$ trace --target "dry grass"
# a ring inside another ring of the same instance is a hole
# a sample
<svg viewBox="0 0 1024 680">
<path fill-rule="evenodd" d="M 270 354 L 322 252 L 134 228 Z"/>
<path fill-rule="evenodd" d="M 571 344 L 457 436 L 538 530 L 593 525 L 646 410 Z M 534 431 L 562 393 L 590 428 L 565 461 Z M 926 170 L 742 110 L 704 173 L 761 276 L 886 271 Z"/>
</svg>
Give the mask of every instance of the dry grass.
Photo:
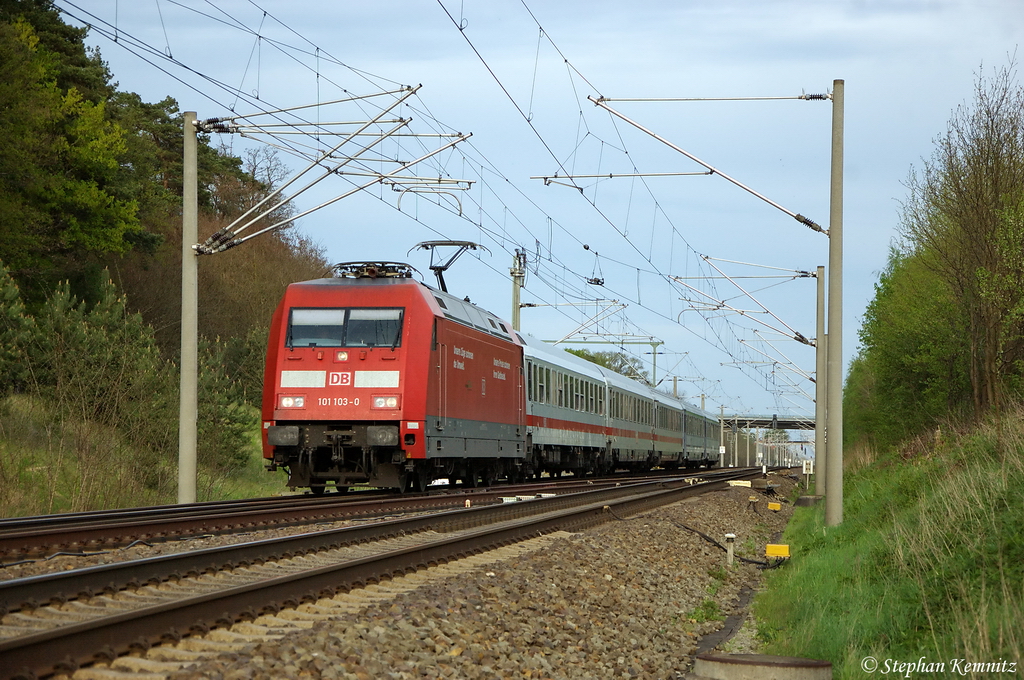
<svg viewBox="0 0 1024 680">
<path fill-rule="evenodd" d="M 837 528 L 825 528 L 821 508 L 799 510 L 786 533 L 796 555 L 784 572 L 769 578 L 769 588 L 756 601 L 760 629 L 770 652 L 831 660 L 838 678 L 864 678 L 859 662 L 866 656 L 907 661 L 964 659 L 977 662 L 1024 661 L 1024 467 L 1024 411 L 1019 410 L 969 431 L 962 425 L 949 425 L 937 433 L 908 442 L 897 452 L 877 456 L 865 449 L 854 453 L 857 470 L 848 469 L 844 489 L 844 524 Z M 981 672 L 967 677 L 987 677 Z"/>
<path fill-rule="evenodd" d="M 1019 410 L 1001 423 L 987 423 L 973 435 L 962 438 L 944 459 L 950 463 L 921 504 L 904 518 L 893 521 L 894 546 L 900 573 L 916 584 L 933 630 L 947 627 L 955 631 L 956 653 L 966 659 L 1024 658 L 1024 575 L 1018 547 L 1024 536 L 1020 483 L 1024 482 L 1024 433 Z M 949 564 L 961 565 L 962 569 L 946 578 L 935 578 L 935 566 Z"/>
<path fill-rule="evenodd" d="M 82 420 L 75 420 L 58 415 L 40 399 L 19 394 L 0 401 L 0 518 L 170 503 L 175 501 L 176 489 L 169 481 L 176 479 L 176 459 L 154 460 L 154 454 L 141 452 L 127 443 L 122 434 L 113 428 Z M 200 463 L 198 486 L 199 501 L 272 495 L 284 489 L 284 478 L 280 473 L 273 475 L 264 471 L 257 443 L 258 432 L 254 432 L 248 448 L 246 467 L 226 472 Z"/>
</svg>

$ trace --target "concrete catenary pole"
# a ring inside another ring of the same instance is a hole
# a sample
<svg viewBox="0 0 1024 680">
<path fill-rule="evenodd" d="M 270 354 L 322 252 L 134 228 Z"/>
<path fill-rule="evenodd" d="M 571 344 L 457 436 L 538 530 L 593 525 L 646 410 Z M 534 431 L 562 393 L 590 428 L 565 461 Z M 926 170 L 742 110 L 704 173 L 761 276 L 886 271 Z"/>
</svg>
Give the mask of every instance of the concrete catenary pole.
<svg viewBox="0 0 1024 680">
<path fill-rule="evenodd" d="M 192 246 L 198 242 L 197 155 L 196 112 L 184 112 L 182 239 L 181 326 L 179 436 L 178 483 L 178 503 L 192 503 L 196 501 L 197 459 L 197 408 L 198 394 L 197 385 L 198 363 L 198 277 L 197 254 Z"/>
<path fill-rule="evenodd" d="M 739 442 L 739 431 L 737 419 L 734 416 L 734 420 L 732 426 L 733 454 L 733 467 L 739 467 L 738 440 Z"/>
<path fill-rule="evenodd" d="M 815 494 L 821 496 L 826 494 L 827 451 L 826 446 L 827 360 L 827 342 L 825 330 L 825 301 L 826 291 L 824 266 L 818 266 L 816 271 L 817 283 L 816 345 L 815 424 Z"/>
<path fill-rule="evenodd" d="M 827 412 L 826 420 L 827 432 L 826 526 L 834 526 L 841 524 L 843 519 L 843 455 L 842 402 L 843 368 L 842 352 L 843 274 L 843 179 L 844 135 L 844 80 L 836 79 L 834 83 L 833 98 L 831 174 L 830 189 L 828 321 Z"/>
<path fill-rule="evenodd" d="M 513 265 L 510 271 L 513 283 L 512 300 L 512 323 L 513 329 L 517 331 L 521 330 L 521 322 L 520 315 L 521 311 L 520 300 L 520 292 L 524 282 L 525 274 L 525 251 L 521 252 L 518 248 L 514 254 Z"/>
<path fill-rule="evenodd" d="M 751 467 L 753 464 L 750 453 L 751 435 L 750 422 L 748 421 L 746 429 L 746 467 Z"/>
</svg>

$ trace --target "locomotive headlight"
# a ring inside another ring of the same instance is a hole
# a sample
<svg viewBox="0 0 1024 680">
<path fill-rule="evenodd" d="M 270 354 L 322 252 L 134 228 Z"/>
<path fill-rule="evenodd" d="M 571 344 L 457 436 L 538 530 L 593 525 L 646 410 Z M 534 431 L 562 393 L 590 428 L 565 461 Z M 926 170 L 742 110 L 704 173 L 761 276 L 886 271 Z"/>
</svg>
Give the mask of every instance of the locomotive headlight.
<svg viewBox="0 0 1024 680">
<path fill-rule="evenodd" d="M 304 396 L 280 396 L 278 404 L 280 408 L 304 408 Z"/>
<path fill-rule="evenodd" d="M 337 351 L 335 357 L 335 361 L 339 362 L 343 362 L 348 360 L 348 351 Z"/>
<path fill-rule="evenodd" d="M 398 408 L 399 404 L 399 396 L 389 396 L 379 395 L 372 398 L 372 408 L 389 408 L 391 409 Z"/>
</svg>

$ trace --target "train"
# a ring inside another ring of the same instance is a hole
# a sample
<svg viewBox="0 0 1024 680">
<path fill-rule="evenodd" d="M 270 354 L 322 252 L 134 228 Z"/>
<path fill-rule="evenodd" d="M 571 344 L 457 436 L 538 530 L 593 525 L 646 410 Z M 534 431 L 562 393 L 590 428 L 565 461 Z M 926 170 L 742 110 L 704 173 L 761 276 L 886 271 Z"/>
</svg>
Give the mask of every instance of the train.
<svg viewBox="0 0 1024 680">
<path fill-rule="evenodd" d="M 421 491 L 440 478 L 468 486 L 489 485 L 499 480 L 519 481 L 568 473 L 580 476 L 624 470 L 713 466 L 719 462 L 720 430 L 717 418 L 678 399 L 512 329 L 508 322 L 470 302 L 414 279 L 414 268 L 401 263 L 373 262 L 340 265 L 335 277 L 289 284 L 271 320 L 262 403 L 262 444 L 267 470 L 287 470 L 287 485 L 321 494 L 332 483 L 340 492 L 359 486 Z"/>
</svg>

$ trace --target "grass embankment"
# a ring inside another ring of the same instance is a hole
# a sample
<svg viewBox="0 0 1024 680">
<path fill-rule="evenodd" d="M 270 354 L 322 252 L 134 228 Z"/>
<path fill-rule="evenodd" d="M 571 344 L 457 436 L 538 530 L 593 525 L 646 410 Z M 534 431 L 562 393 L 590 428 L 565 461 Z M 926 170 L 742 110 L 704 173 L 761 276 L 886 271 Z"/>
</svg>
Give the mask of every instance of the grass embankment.
<svg viewBox="0 0 1024 680">
<path fill-rule="evenodd" d="M 770 575 L 754 606 L 765 653 L 831 660 L 837 678 L 865 678 L 862 659 L 874 656 L 881 674 L 888 659 L 893 663 L 945 663 L 945 673 L 912 672 L 908 677 L 958 677 L 969 663 L 1017 662 L 1017 674 L 1024 660 L 1024 422 L 1020 412 L 1004 419 L 1000 433 L 994 425 L 936 442 L 918 443 L 913 454 L 883 456 L 857 471 L 846 473 L 843 525 L 825 528 L 823 507 L 797 509 L 784 535 L 795 556 L 787 567 Z M 1013 677 L 1016 673 L 971 673 L 967 677 Z M 950 662 L 956 659 L 964 660 L 955 669 Z"/>
<path fill-rule="evenodd" d="M 137 450 L 126 443 L 126 438 L 115 429 L 87 421 L 59 417 L 40 399 L 19 395 L 0 400 L 0 518 L 175 503 L 176 499 L 177 465 L 176 446 L 165 447 L 163 454 Z M 246 451 L 244 468 L 212 469 L 200 459 L 197 486 L 198 501 L 268 496 L 285 489 L 285 476 L 280 472 L 271 474 L 264 469 L 258 442 L 258 432 L 254 432 Z"/>
</svg>

